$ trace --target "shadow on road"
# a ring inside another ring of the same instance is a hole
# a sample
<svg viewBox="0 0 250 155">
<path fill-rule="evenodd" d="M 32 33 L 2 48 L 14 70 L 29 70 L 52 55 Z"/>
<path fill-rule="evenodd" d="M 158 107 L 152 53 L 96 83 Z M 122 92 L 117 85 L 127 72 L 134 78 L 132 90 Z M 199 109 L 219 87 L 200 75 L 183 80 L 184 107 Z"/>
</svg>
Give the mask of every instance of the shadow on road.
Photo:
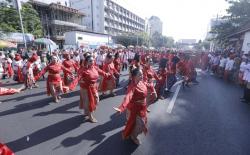
<svg viewBox="0 0 250 155">
<path fill-rule="evenodd" d="M 16 105 L 14 109 L 7 110 L 2 112 L 0 112 L 0 116 L 11 115 L 11 114 L 15 114 L 28 111 L 36 109 L 42 108 L 49 105 L 49 102 L 52 101 L 52 98 L 44 98 L 46 99 L 42 99 L 34 102 L 34 101 L 27 103 L 19 105 Z"/>
<path fill-rule="evenodd" d="M 45 142 L 54 138 L 62 135 L 66 133 L 79 127 L 81 124 L 86 122 L 87 121 L 83 119 L 82 115 L 78 115 L 69 119 L 64 120 L 47 127 L 39 130 L 14 141 L 7 143 L 7 147 L 8 145 L 14 152 L 18 152 L 23 150 L 37 145 L 41 143 Z M 25 140 L 27 139 L 27 136 L 29 136 L 29 141 Z"/>
<path fill-rule="evenodd" d="M 68 110 L 73 108 L 77 106 L 78 106 L 79 102 L 80 101 L 75 101 L 77 102 L 74 102 L 58 107 L 50 111 L 42 112 L 32 115 L 35 116 L 47 116 L 53 114 L 68 114 L 79 113 L 79 111 L 68 111 Z"/>
<path fill-rule="evenodd" d="M 97 126 L 76 137 L 69 137 L 65 139 L 61 142 L 61 145 L 65 147 L 70 147 L 76 145 L 80 143 L 84 140 L 94 141 L 94 142 L 91 146 L 101 143 L 105 138 L 106 137 L 105 134 L 107 132 L 109 132 L 118 128 L 122 127 L 124 124 L 124 115 L 120 115 L 114 114 L 111 116 L 111 120 L 103 124 Z M 121 134 L 120 137 L 121 139 Z"/>
<path fill-rule="evenodd" d="M 115 134 L 106 139 L 106 140 L 99 145 L 90 152 L 89 151 L 88 155 L 119 155 L 126 154 L 128 155 L 133 153 L 138 147 L 138 145 L 135 145 L 132 141 L 128 140 L 122 140 L 121 136 L 121 132 L 119 132 Z"/>
</svg>

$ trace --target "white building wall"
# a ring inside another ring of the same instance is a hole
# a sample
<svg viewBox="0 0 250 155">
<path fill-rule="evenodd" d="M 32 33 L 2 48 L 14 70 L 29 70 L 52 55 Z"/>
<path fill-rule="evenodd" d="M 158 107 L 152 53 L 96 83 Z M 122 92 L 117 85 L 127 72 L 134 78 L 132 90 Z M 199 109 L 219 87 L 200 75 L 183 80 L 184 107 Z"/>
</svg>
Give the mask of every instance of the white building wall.
<svg viewBox="0 0 250 155">
<path fill-rule="evenodd" d="M 87 15 L 84 17 L 83 18 L 82 23 L 83 21 L 82 25 L 86 26 L 86 30 L 92 31 L 92 19 L 91 4 L 91 0 L 70 0 L 69 3 L 70 3 L 70 7 L 77 9 Z"/>
</svg>

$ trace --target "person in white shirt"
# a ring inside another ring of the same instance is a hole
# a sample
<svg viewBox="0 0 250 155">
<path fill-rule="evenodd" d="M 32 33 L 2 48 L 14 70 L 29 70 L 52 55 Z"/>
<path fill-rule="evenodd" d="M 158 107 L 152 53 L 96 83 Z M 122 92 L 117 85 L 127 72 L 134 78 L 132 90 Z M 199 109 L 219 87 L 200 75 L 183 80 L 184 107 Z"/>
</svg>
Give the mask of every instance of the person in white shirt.
<svg viewBox="0 0 250 155">
<path fill-rule="evenodd" d="M 222 77 L 224 73 L 226 64 L 227 63 L 227 59 L 226 55 L 223 55 L 220 60 L 219 67 L 219 77 Z"/>
<path fill-rule="evenodd" d="M 234 64 L 234 57 L 232 54 L 229 58 L 229 60 L 227 62 L 225 67 L 224 78 L 225 81 L 229 81 L 231 78 L 232 73 Z"/>
<path fill-rule="evenodd" d="M 243 79 L 245 83 L 244 93 L 242 99 L 241 97 L 242 101 L 242 102 L 246 103 L 250 103 L 250 63 L 246 63 L 245 65 L 242 65 L 242 68 L 244 71 Z"/>
<path fill-rule="evenodd" d="M 128 66 L 128 53 L 125 51 L 124 51 L 121 56 L 122 62 L 122 71 L 127 70 Z"/>
<path fill-rule="evenodd" d="M 218 67 L 220 62 L 220 58 L 219 55 L 216 54 L 213 59 L 212 62 L 212 70 L 214 74 L 217 74 L 218 72 Z"/>
<path fill-rule="evenodd" d="M 239 81 L 239 84 L 242 85 L 244 84 L 244 80 L 243 79 L 246 68 L 247 63 L 247 59 L 244 55 L 242 58 L 242 61 L 240 65 L 240 69 L 238 77 Z"/>
<path fill-rule="evenodd" d="M 96 64 L 100 67 L 98 68 L 102 69 L 105 58 L 104 56 L 104 52 L 101 50 L 97 56 L 96 59 Z"/>
</svg>

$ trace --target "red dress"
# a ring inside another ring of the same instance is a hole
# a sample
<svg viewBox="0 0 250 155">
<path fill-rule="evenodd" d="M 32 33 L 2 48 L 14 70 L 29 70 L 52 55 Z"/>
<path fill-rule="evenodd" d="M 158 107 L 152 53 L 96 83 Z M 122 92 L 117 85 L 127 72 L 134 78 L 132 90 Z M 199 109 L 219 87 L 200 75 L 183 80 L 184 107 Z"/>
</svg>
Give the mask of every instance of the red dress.
<svg viewBox="0 0 250 155">
<path fill-rule="evenodd" d="M 105 63 L 103 67 L 103 71 L 112 75 L 108 77 L 103 77 L 103 78 L 100 85 L 100 90 L 103 92 L 110 90 L 112 89 L 110 88 L 115 88 L 115 84 L 116 84 L 115 80 L 113 76 L 117 75 L 119 74 L 117 70 L 115 69 L 113 61 L 112 63 Z"/>
<path fill-rule="evenodd" d="M 148 96 L 147 103 L 148 105 L 153 103 L 154 102 L 156 98 L 155 97 L 152 93 L 155 92 L 154 84 L 153 82 L 153 78 L 157 80 L 159 80 L 159 79 L 156 73 L 153 69 L 151 65 L 150 67 L 144 66 L 143 71 L 143 81 L 147 83 L 146 84 L 148 88 Z"/>
<path fill-rule="evenodd" d="M 79 72 L 79 77 L 80 87 L 86 89 L 88 93 L 89 103 L 89 112 L 93 112 L 96 108 L 97 103 L 95 97 L 95 95 L 98 95 L 97 86 L 97 81 L 99 77 L 99 75 L 106 77 L 108 77 L 110 76 L 96 66 L 92 65 L 94 66 L 88 67 L 90 68 L 84 67 L 86 68 L 81 68 Z"/>
<path fill-rule="evenodd" d="M 76 62 L 72 60 L 64 60 L 62 64 L 63 66 L 72 72 L 75 70 L 76 73 L 78 69 L 78 66 Z M 69 81 L 70 77 L 69 79 L 70 74 L 68 72 L 64 71 L 63 70 L 64 74 L 64 78 L 63 81 L 66 86 L 68 86 L 70 83 L 70 79 Z"/>
<path fill-rule="evenodd" d="M 14 155 L 14 153 L 5 145 L 1 143 L 0 144 L 0 155 Z"/>
<path fill-rule="evenodd" d="M 47 72 L 50 74 L 48 74 L 47 85 L 47 94 L 49 95 L 51 94 L 49 85 L 52 84 L 57 87 L 60 86 L 61 82 L 62 82 L 61 75 L 60 76 L 61 71 L 67 72 L 68 74 L 72 74 L 71 71 L 70 71 L 63 66 L 62 64 L 58 63 L 51 63 L 42 70 L 35 79 L 38 79 Z"/>
<path fill-rule="evenodd" d="M 125 97 L 123 102 L 120 107 L 119 107 L 122 112 L 127 108 L 129 108 L 130 111 L 130 115 L 125 127 L 125 128 L 122 133 L 123 134 L 123 138 L 129 138 L 135 126 L 136 121 L 136 117 L 138 116 L 145 120 L 145 124 L 147 121 L 147 109 L 146 98 L 148 93 L 147 91 L 147 87 L 145 83 L 146 82 L 141 81 L 137 84 L 132 86 L 131 87 L 129 91 Z M 145 127 L 144 133 L 148 132 L 147 131 L 147 129 Z"/>
<path fill-rule="evenodd" d="M 0 96 L 9 95 L 11 95 L 19 92 L 17 89 L 9 88 L 0 87 Z"/>
<path fill-rule="evenodd" d="M 118 71 L 120 74 L 121 66 L 121 62 L 120 58 L 118 58 L 114 60 L 114 66 L 117 72 Z"/>
<path fill-rule="evenodd" d="M 159 95 L 160 97 L 160 90 L 161 88 L 166 86 L 166 83 L 168 72 L 166 69 L 161 69 L 158 73 L 159 81 L 158 79 L 155 87 L 158 97 Z"/>
</svg>

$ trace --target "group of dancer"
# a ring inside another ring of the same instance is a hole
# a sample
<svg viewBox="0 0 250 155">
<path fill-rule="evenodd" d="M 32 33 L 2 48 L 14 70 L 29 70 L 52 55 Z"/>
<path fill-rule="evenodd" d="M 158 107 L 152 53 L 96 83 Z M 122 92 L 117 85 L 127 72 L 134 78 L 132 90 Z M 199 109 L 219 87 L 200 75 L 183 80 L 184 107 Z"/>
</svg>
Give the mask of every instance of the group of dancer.
<svg viewBox="0 0 250 155">
<path fill-rule="evenodd" d="M 87 117 L 90 122 L 95 123 L 98 121 L 94 116 L 94 112 L 100 100 L 99 95 L 103 95 L 116 96 L 114 90 L 119 85 L 120 71 L 129 68 L 129 76 L 128 83 L 126 87 L 126 93 L 123 101 L 120 105 L 114 108 L 119 114 L 126 111 L 127 121 L 125 127 L 122 133 L 124 139 L 130 138 L 136 144 L 140 144 L 138 137 L 139 134 L 147 132 L 147 114 L 151 111 L 147 108 L 159 99 L 164 99 L 166 92 L 170 93 L 171 88 L 177 81 L 177 73 L 183 77 L 183 87 L 189 87 L 190 82 L 196 82 L 196 73 L 195 66 L 201 61 L 200 57 L 184 53 L 168 51 L 163 52 L 128 49 L 115 49 L 101 48 L 95 51 L 78 53 L 77 55 L 65 50 L 62 51 L 63 60 L 58 52 L 53 52 L 48 63 L 44 65 L 41 64 L 41 57 L 35 52 L 26 60 L 22 59 L 21 54 L 17 53 L 12 61 L 11 66 L 6 70 L 14 70 L 8 72 L 14 74 L 6 75 L 25 85 L 19 89 L 3 88 L 2 86 L 0 90 L 0 95 L 18 93 L 22 90 L 38 87 L 37 81 L 47 73 L 47 80 L 46 84 L 47 90 L 47 94 L 52 96 L 55 103 L 60 102 L 62 93 L 69 93 L 75 89 L 78 84 L 80 87 L 80 99 L 79 108 L 84 110 L 84 117 Z M 156 61 L 158 64 L 158 68 L 155 68 Z M 44 67 L 39 69 L 39 65 Z"/>
</svg>

